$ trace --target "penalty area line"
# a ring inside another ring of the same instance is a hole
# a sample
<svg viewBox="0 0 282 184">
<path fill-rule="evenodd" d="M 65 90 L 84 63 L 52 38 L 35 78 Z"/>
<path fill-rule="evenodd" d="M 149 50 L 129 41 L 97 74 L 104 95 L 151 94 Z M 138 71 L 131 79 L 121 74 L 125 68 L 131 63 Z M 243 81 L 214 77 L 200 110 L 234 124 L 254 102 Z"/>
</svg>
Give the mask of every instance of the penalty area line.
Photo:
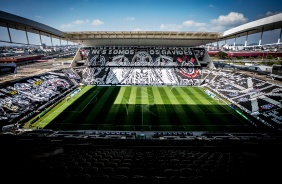
<svg viewBox="0 0 282 184">
<path fill-rule="evenodd" d="M 95 102 L 92 102 L 92 101 L 95 97 L 96 99 L 95 103 L 97 101 L 97 97 L 96 97 L 99 93 L 101 91 L 97 91 L 95 95 L 94 95 L 92 99 L 91 97 L 91 99 L 84 107 L 80 112 L 80 113 L 84 111 L 84 109 L 90 104 Z"/>
</svg>

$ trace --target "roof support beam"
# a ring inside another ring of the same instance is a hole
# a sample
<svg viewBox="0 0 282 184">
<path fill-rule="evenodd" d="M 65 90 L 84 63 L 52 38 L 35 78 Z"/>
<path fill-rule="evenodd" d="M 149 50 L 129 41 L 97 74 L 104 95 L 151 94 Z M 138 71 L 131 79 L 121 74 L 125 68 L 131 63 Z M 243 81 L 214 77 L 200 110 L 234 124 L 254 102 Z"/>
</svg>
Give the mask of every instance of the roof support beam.
<svg viewBox="0 0 282 184">
<path fill-rule="evenodd" d="M 29 44 L 29 40 L 26 28 L 25 26 L 25 31 L 27 42 L 28 46 Z"/>
<path fill-rule="evenodd" d="M 10 42 L 12 43 L 11 35 L 10 32 L 9 27 L 7 22 L 7 29 L 9 37 Z"/>
</svg>

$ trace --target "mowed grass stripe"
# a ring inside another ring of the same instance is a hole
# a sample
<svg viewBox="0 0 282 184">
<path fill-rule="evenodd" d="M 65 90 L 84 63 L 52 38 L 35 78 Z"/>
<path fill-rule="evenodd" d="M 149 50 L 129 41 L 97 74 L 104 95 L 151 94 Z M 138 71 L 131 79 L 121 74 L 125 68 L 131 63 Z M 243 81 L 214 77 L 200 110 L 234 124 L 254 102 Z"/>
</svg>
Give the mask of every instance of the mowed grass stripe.
<svg viewBox="0 0 282 184">
<path fill-rule="evenodd" d="M 89 90 L 82 95 L 74 102 L 64 111 L 67 111 L 76 113 L 80 113 L 94 97 L 96 95 L 99 93 L 99 90 L 95 89 L 97 88 L 93 86 L 91 86 Z M 71 99 L 68 100 L 71 101 Z"/>
<path fill-rule="evenodd" d="M 137 88 L 138 87 L 134 86 L 132 87 L 131 88 L 131 92 L 129 96 L 128 95 L 129 103 L 130 104 L 138 104 L 137 97 L 139 95 L 137 89 Z"/>
<path fill-rule="evenodd" d="M 201 106 L 201 110 L 205 113 L 208 113 L 221 114 L 225 112 L 225 110 L 221 108 L 217 108 L 220 107 L 222 107 L 221 106 L 204 92 L 204 89 L 197 87 L 199 88 L 194 88 L 190 89 L 193 91 L 194 89 L 194 94 L 197 94 L 197 97 L 202 104 L 206 104 L 203 106 Z"/>
<path fill-rule="evenodd" d="M 155 100 L 153 95 L 153 91 L 152 87 L 147 87 L 148 99 L 148 103 L 151 105 L 155 105 Z"/>
<path fill-rule="evenodd" d="M 134 124 L 135 118 L 136 104 L 135 106 L 136 100 L 136 87 L 125 87 L 127 88 L 124 98 L 127 99 L 128 103 L 126 105 L 127 110 L 126 114 L 124 118 L 123 124 L 128 125 L 129 125 L 129 126 Z"/>
<path fill-rule="evenodd" d="M 143 119 L 142 118 L 143 114 L 142 116 L 143 111 L 142 113 L 142 109 L 141 98 L 142 100 L 141 93 L 141 88 L 139 87 L 134 87 L 135 94 L 130 93 L 133 95 L 131 97 L 135 99 L 134 102 L 135 106 L 134 121 L 134 125 L 141 126 L 142 124 Z"/>
<path fill-rule="evenodd" d="M 187 88 L 183 87 L 178 87 L 180 88 L 174 88 L 177 89 L 180 94 L 180 95 L 185 96 L 186 100 L 185 98 L 186 103 L 190 105 L 190 104 L 193 105 L 197 105 L 197 103 L 193 100 L 189 94 L 191 93 L 190 88 L 192 87 L 185 87 Z M 199 110 L 194 111 L 196 112 Z"/>
<path fill-rule="evenodd" d="M 208 97 L 205 93 L 203 88 L 197 87 L 191 87 L 191 89 L 190 89 L 193 94 L 197 94 L 198 97 L 197 97 L 202 104 L 207 104 L 211 105 L 212 104 L 208 98 L 204 98 L 207 97 Z M 202 98 L 199 98 L 200 97 Z"/>
<path fill-rule="evenodd" d="M 125 102 L 125 101 L 129 101 L 124 99 L 124 98 L 126 91 L 129 88 L 124 87 L 120 87 L 120 89 L 118 95 L 117 95 L 115 100 L 108 111 L 108 112 L 104 119 L 104 124 L 110 124 L 114 125 L 118 123 L 117 118 L 117 116 L 120 117 L 119 113 L 118 115 L 119 110 L 124 109 L 125 112 L 127 112 L 127 106 L 128 106 Z"/>
<path fill-rule="evenodd" d="M 203 106 L 207 106 L 199 99 L 204 98 L 203 96 L 198 94 L 198 93 L 194 88 L 196 87 L 192 87 L 190 88 L 189 89 L 189 94 L 192 100 L 193 99 L 196 103 L 196 107 L 200 110 L 198 111 L 202 113 L 198 114 L 201 115 L 201 121 L 204 126 L 206 125 L 210 125 L 212 124 L 211 120 L 205 113 L 202 109 L 203 108 L 205 107 Z"/>
<path fill-rule="evenodd" d="M 120 90 L 120 87 L 112 87 L 111 86 L 112 90 L 109 95 L 110 96 L 102 96 L 107 99 L 105 100 L 107 101 L 105 101 L 103 106 L 100 110 L 100 112 L 97 117 L 99 122 L 100 121 L 101 121 L 101 125 L 103 125 L 107 122 L 105 122 L 105 118 L 108 118 L 106 117 L 111 116 L 113 120 L 115 119 L 113 115 L 108 112 L 112 109 L 113 105 L 114 107 L 114 102 L 118 95 Z M 98 103 L 97 105 L 99 105 Z"/>
<path fill-rule="evenodd" d="M 184 125 L 187 126 L 191 126 L 192 129 L 193 126 L 193 118 L 195 117 L 189 116 L 189 111 L 187 111 L 187 104 L 184 103 L 186 103 L 186 99 L 187 97 L 180 88 L 173 88 L 171 91 L 176 98 L 179 102 L 181 107 L 183 116 L 185 115 L 185 121 Z"/>
<path fill-rule="evenodd" d="M 186 101 L 182 99 L 184 98 L 180 98 L 179 99 L 180 95 L 179 93 L 174 93 L 172 92 L 176 90 L 174 88 L 170 89 L 169 87 L 165 88 L 164 87 L 165 94 L 166 92 L 167 99 L 170 103 L 171 105 L 172 103 L 171 107 L 173 107 L 177 117 L 180 123 L 180 125 L 187 125 L 187 119 L 189 119 L 184 109 L 183 109 L 181 104 L 185 102 Z"/>
<path fill-rule="evenodd" d="M 98 124 L 101 124 L 103 121 L 106 114 L 112 105 L 117 95 L 116 94 L 117 90 L 119 90 L 119 88 L 113 87 L 109 87 L 107 88 L 103 88 L 101 89 L 102 93 L 101 92 L 99 93 L 97 101 L 93 103 L 91 103 L 87 106 L 87 110 L 89 110 L 88 114 L 85 118 L 85 121 L 91 123 L 89 122 L 95 121 L 97 125 Z M 114 93 L 114 94 L 111 93 L 115 92 Z M 105 89 L 107 90 L 104 90 Z"/>
<path fill-rule="evenodd" d="M 188 104 L 189 105 L 185 106 L 185 111 L 190 115 L 188 116 L 193 117 L 192 124 L 192 125 L 197 126 L 201 126 L 206 125 L 202 123 L 208 120 L 206 118 L 205 116 L 201 110 L 197 107 L 197 103 L 194 101 L 197 101 L 197 97 L 196 99 L 194 95 L 193 96 L 193 91 L 190 89 L 194 87 L 189 87 L 185 88 L 177 88 L 179 93 L 183 96 L 187 98 L 187 102 Z"/>
<path fill-rule="evenodd" d="M 160 93 L 159 89 L 160 87 L 153 86 L 152 89 L 153 98 L 155 99 L 155 102 L 157 110 L 157 114 L 156 114 L 159 120 L 162 124 L 163 125 L 171 125 L 170 122 L 171 122 L 169 117 L 168 114 L 168 113 L 164 105 L 162 104 L 164 104 L 162 96 Z"/>
<path fill-rule="evenodd" d="M 40 128 L 43 128 L 51 122 L 65 110 L 74 102 L 74 100 L 78 99 L 80 97 L 92 88 L 94 88 L 91 86 L 87 86 L 83 87 L 80 87 L 80 92 L 76 94 L 68 101 L 64 100 L 61 102 L 56 106 L 48 112 L 36 122 L 33 125 Z M 28 125 L 27 127 L 23 126 L 26 128 L 30 126 L 28 121 Z"/>
<path fill-rule="evenodd" d="M 221 100 L 217 101 L 217 99 L 212 98 L 207 95 L 204 91 L 204 88 L 200 88 L 200 87 L 196 89 L 195 89 L 198 93 L 199 95 L 200 93 L 203 98 L 202 99 L 208 100 L 210 104 L 211 105 L 205 106 L 203 107 L 213 108 L 209 110 L 213 111 L 210 113 L 219 114 L 230 114 L 227 109 L 223 106 L 226 106 L 226 104 L 222 103 Z"/>
<path fill-rule="evenodd" d="M 135 107 L 134 105 L 130 105 L 132 104 L 128 101 L 130 101 L 130 97 L 132 92 L 132 87 L 124 87 L 125 89 L 123 94 L 118 94 L 121 95 L 123 100 L 122 99 L 122 104 L 115 104 L 118 108 L 117 112 L 116 110 L 115 119 L 111 121 L 113 121 L 113 124 L 126 125 L 132 125 L 132 121 L 134 117 Z"/>
<path fill-rule="evenodd" d="M 126 88 L 127 87 L 120 87 L 119 93 L 115 100 L 114 104 L 120 104 L 124 103 L 124 95 Z"/>
<path fill-rule="evenodd" d="M 188 105 L 187 107 L 189 108 L 189 111 L 185 111 L 188 112 L 193 112 L 191 113 L 198 115 L 196 114 L 202 113 L 196 105 L 198 104 L 194 101 L 194 100 L 190 90 L 191 87 L 186 87 L 188 88 L 177 88 L 177 90 L 179 93 L 179 94 L 183 96 L 186 101 Z"/>
<path fill-rule="evenodd" d="M 97 86 L 96 88 L 95 86 L 96 91 L 97 91 L 95 95 L 90 94 L 90 95 L 92 98 L 86 102 L 84 103 L 87 103 L 82 111 L 74 117 L 72 121 L 70 120 L 65 123 L 76 124 L 72 126 L 80 126 L 80 129 L 86 129 L 90 126 L 100 124 L 101 122 L 96 120 L 95 118 L 95 114 L 93 114 L 90 112 L 94 110 L 92 109 L 95 109 L 96 105 L 102 98 L 102 97 L 107 90 L 107 89 Z"/>
<path fill-rule="evenodd" d="M 221 127 L 217 127 L 218 125 L 222 126 L 223 125 L 227 125 L 227 123 L 225 123 L 226 119 L 226 116 L 223 114 L 215 114 L 211 113 L 214 109 L 214 104 L 208 105 L 202 104 L 201 98 L 205 98 L 205 96 L 201 95 L 199 95 L 198 91 L 193 88 L 191 88 L 191 92 L 193 92 L 189 95 L 193 96 L 193 99 L 197 101 L 198 105 L 197 106 L 202 112 L 202 125 L 208 127 L 206 128 L 210 128 L 211 132 L 212 130 L 219 131 Z M 206 110 L 206 106 L 210 106 L 210 108 Z M 208 114 L 205 112 L 209 112 Z M 208 97 L 207 95 L 206 97 Z M 211 125 L 213 126 L 210 126 Z"/>
<path fill-rule="evenodd" d="M 200 106 L 201 110 L 205 113 L 210 113 L 212 117 L 210 118 L 213 120 L 213 124 L 218 125 L 229 125 L 231 123 L 231 119 L 235 118 L 237 117 L 232 117 L 232 115 L 221 105 L 220 105 L 210 97 L 207 95 L 205 93 L 202 88 L 196 88 L 198 89 L 193 88 L 196 92 L 195 94 L 202 94 L 200 99 L 207 98 L 205 99 L 210 99 L 212 103 L 209 103 L 212 105 L 206 105 Z M 201 100 L 201 102 L 204 102 L 204 100 Z M 199 96 L 201 95 L 197 95 Z"/>
<path fill-rule="evenodd" d="M 205 94 L 201 89 L 197 87 L 198 88 L 191 88 L 190 90 L 192 93 L 197 102 L 197 107 L 200 108 L 201 111 L 206 114 L 209 113 L 213 114 L 214 113 L 218 113 L 220 112 L 216 112 L 216 109 L 214 105 L 214 102 L 213 102 L 208 99 L 208 95 Z"/>
<path fill-rule="evenodd" d="M 97 88 L 93 86 L 90 86 L 90 89 L 89 89 L 75 101 L 71 104 L 62 112 L 52 120 L 53 121 L 44 128 L 56 129 L 60 126 L 59 125 L 62 127 L 66 127 L 68 130 L 68 124 L 77 124 L 80 122 L 82 122 L 83 121 L 78 118 L 81 116 L 86 116 L 81 114 L 84 114 L 83 113 L 82 109 L 84 109 L 87 105 L 92 98 L 93 100 L 93 96 L 94 94 L 96 95 L 98 90 L 96 90 Z M 62 124 L 66 124 L 67 125 L 62 125 Z"/>
<path fill-rule="evenodd" d="M 149 102 L 150 100 L 149 101 L 150 96 L 148 92 L 148 87 L 143 86 L 145 87 L 140 87 L 141 89 L 141 100 L 142 104 L 147 105 L 151 102 Z"/>
<path fill-rule="evenodd" d="M 150 109 L 149 100 L 150 102 L 149 98 L 150 96 L 148 92 L 148 87 L 141 87 L 141 98 L 142 96 L 141 100 L 142 116 L 142 125 L 146 126 L 149 125 L 150 125 L 151 118 L 150 115 Z"/>
<path fill-rule="evenodd" d="M 167 91 L 169 91 L 169 88 L 167 87 L 160 87 L 158 88 L 162 97 L 163 101 L 165 105 L 164 106 L 168 115 L 168 116 L 170 120 L 170 124 L 173 125 L 182 125 L 181 121 L 178 116 L 178 114 L 174 108 L 174 105 L 171 103 L 170 98 L 170 97 L 173 98 L 173 96 L 171 93 L 169 98 L 169 94 L 168 96 Z"/>
<path fill-rule="evenodd" d="M 224 106 L 220 105 L 211 98 L 204 93 L 198 93 L 197 89 L 193 88 L 192 87 L 192 91 L 195 91 L 195 93 L 191 93 L 192 98 L 195 99 L 199 97 L 205 98 L 211 101 L 211 105 L 204 105 L 206 104 L 201 105 L 200 103 L 196 106 L 200 106 L 203 112 L 208 112 L 210 113 L 205 113 L 205 116 L 202 117 L 206 117 L 207 127 L 211 131 L 220 131 L 224 130 L 223 126 L 226 126 L 228 130 L 228 126 L 230 125 L 234 125 L 233 121 L 237 118 L 226 110 Z M 198 86 L 198 90 L 204 90 L 204 88 L 199 88 Z M 212 108 L 216 109 L 218 110 L 211 110 Z M 202 94 L 203 95 L 198 95 L 198 94 Z M 207 121 L 211 121 L 209 122 L 207 122 Z M 207 108 L 209 109 L 204 109 Z"/>
<path fill-rule="evenodd" d="M 78 99 L 74 102 L 62 113 L 58 116 L 58 122 L 61 123 L 74 123 L 83 122 L 79 120 L 79 117 L 83 114 L 85 109 L 89 103 L 90 101 L 94 99 L 93 96 L 99 94 L 99 89 L 96 88 L 98 87 L 94 87 L 90 89 L 85 93 Z M 85 117 L 84 115 L 83 117 Z"/>
<path fill-rule="evenodd" d="M 108 112 L 105 118 L 104 117 L 104 122 L 102 123 L 107 124 L 115 124 L 116 122 L 117 117 L 116 119 L 116 117 L 120 115 L 118 113 L 120 109 L 125 108 L 126 104 L 124 103 L 125 99 L 124 98 L 124 94 L 126 90 L 126 87 L 120 87 L 118 95 L 117 95 L 113 105 L 111 107 L 108 111 Z"/>
<path fill-rule="evenodd" d="M 149 105 L 146 107 L 149 117 L 147 124 L 148 126 L 153 125 L 153 126 L 157 126 L 161 125 L 158 115 L 157 105 L 156 105 L 154 96 L 152 87 L 147 87 L 148 97 Z"/>
</svg>

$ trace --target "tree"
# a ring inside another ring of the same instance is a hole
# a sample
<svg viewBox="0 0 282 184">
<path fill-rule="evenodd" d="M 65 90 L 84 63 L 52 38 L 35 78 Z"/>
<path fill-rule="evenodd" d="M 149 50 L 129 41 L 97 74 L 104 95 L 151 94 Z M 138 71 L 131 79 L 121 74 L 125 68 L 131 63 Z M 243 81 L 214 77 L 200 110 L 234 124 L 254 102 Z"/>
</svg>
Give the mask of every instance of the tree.
<svg viewBox="0 0 282 184">
<path fill-rule="evenodd" d="M 271 54 L 267 54 L 266 59 L 273 59 L 273 56 Z"/>
<path fill-rule="evenodd" d="M 228 55 L 226 52 L 221 51 L 220 50 L 217 54 L 220 59 L 226 59 Z"/>
</svg>

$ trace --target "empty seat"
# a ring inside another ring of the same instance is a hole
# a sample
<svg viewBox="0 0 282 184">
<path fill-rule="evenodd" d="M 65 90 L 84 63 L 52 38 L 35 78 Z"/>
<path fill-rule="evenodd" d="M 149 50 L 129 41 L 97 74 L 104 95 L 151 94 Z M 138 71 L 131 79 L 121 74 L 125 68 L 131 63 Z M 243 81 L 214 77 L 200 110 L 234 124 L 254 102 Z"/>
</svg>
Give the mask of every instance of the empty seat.
<svg viewBox="0 0 282 184">
<path fill-rule="evenodd" d="M 130 181 L 129 180 L 128 176 L 124 175 L 113 175 L 110 179 L 110 181 L 113 183 L 117 183 L 126 184 Z"/>
<path fill-rule="evenodd" d="M 103 167 L 99 168 L 99 169 L 98 173 L 103 174 L 109 175 L 109 176 L 113 174 L 115 169 L 111 167 Z"/>
<path fill-rule="evenodd" d="M 78 184 L 80 183 L 87 184 L 91 183 L 90 177 L 91 178 L 89 174 L 79 173 L 80 174 L 75 174 L 71 176 L 70 180 L 70 184 Z"/>
<path fill-rule="evenodd" d="M 107 183 L 108 182 L 110 177 L 108 175 L 102 174 L 98 174 L 91 176 L 91 179 L 92 183 L 103 184 Z"/>
</svg>

